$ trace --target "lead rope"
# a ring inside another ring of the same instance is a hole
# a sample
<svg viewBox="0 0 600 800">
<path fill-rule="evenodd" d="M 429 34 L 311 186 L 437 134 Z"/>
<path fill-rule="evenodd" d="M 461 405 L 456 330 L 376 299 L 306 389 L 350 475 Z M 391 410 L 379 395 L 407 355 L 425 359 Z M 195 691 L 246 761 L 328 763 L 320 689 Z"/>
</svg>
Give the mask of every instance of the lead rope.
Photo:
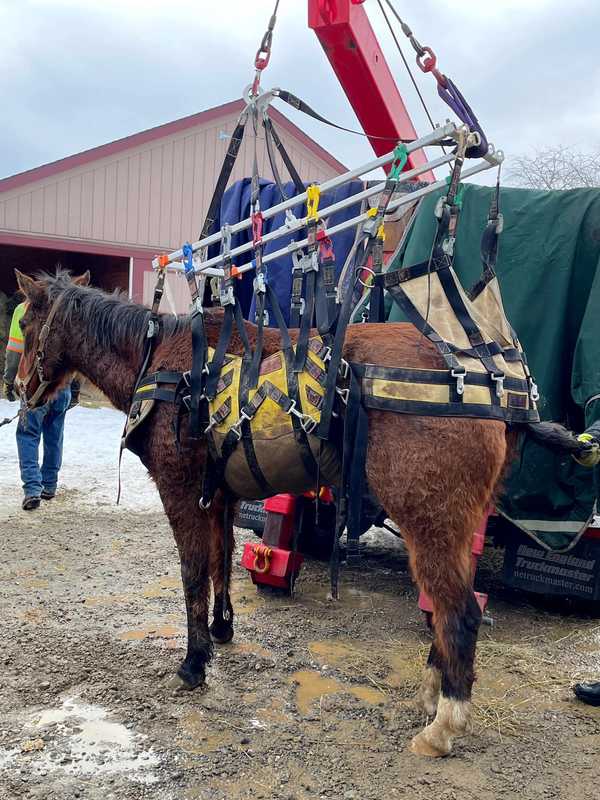
<svg viewBox="0 0 600 800">
<path fill-rule="evenodd" d="M 122 457 L 126 442 L 126 434 L 129 421 L 136 416 L 136 405 L 133 400 L 150 362 L 156 340 L 158 336 L 160 326 L 158 313 L 164 290 L 166 275 L 166 262 L 162 261 L 158 270 L 158 277 L 155 286 L 146 337 L 144 356 L 134 386 L 132 394 L 132 400 L 123 431 L 120 446 L 118 464 L 118 489 L 116 501 L 116 505 L 120 504 L 121 490 L 121 471 Z"/>
<path fill-rule="evenodd" d="M 223 575 L 222 598 L 222 613 L 223 619 L 228 623 L 231 619 L 231 614 L 228 601 L 229 597 L 230 575 L 229 550 L 232 501 L 227 492 L 225 492 L 224 522 L 223 545 Z"/>
</svg>

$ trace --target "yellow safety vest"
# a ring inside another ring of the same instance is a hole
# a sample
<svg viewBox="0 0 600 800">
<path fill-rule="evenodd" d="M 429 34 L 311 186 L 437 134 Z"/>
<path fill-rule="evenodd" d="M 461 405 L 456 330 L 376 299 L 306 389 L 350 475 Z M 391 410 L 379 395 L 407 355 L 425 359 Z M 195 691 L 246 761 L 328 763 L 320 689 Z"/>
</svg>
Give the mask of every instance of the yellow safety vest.
<svg viewBox="0 0 600 800">
<path fill-rule="evenodd" d="M 20 354 L 23 353 L 24 347 L 24 338 L 19 324 L 27 308 L 27 302 L 22 302 L 15 309 L 12 317 L 7 347 L 7 351 L 15 352 Z"/>
</svg>

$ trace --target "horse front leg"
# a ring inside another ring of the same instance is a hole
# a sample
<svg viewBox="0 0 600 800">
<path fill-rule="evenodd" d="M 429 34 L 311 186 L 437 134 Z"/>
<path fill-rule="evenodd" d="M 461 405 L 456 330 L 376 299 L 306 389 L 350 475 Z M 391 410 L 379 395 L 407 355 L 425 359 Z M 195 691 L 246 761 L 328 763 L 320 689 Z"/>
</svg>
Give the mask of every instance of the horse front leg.
<svg viewBox="0 0 600 800">
<path fill-rule="evenodd" d="M 211 538 L 207 514 L 198 507 L 199 491 L 197 486 L 184 481 L 178 482 L 171 478 L 163 485 L 157 481 L 163 504 L 171 525 L 179 554 L 187 618 L 187 654 L 171 684 L 174 689 L 193 689 L 204 683 L 206 667 L 212 656 L 212 643 L 208 626 L 210 556 Z"/>
<path fill-rule="evenodd" d="M 213 611 L 213 620 L 209 628 L 212 639 L 215 643 L 222 644 L 230 642 L 234 635 L 234 628 L 233 624 L 234 614 L 230 594 L 230 589 L 232 557 L 235 546 L 233 527 L 233 502 L 220 491 L 215 497 L 209 511 L 210 543 L 210 573 L 212 581 L 214 598 Z"/>
</svg>

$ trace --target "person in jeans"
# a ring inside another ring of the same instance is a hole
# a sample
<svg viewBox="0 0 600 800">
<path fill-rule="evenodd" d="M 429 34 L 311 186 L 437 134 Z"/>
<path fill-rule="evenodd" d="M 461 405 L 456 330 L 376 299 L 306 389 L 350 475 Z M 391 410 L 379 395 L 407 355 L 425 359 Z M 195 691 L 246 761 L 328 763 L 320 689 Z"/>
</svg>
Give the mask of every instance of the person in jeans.
<svg viewBox="0 0 600 800">
<path fill-rule="evenodd" d="M 38 508 L 42 500 L 51 500 L 56 494 L 58 475 L 62 462 L 64 424 L 66 411 L 78 403 L 79 383 L 74 380 L 70 386 L 63 389 L 52 399 L 39 408 L 27 411 L 21 415 L 17 428 L 16 437 L 21 477 L 24 494 L 22 508 L 28 511 Z M 26 303 L 22 303 L 16 307 L 12 318 L 7 347 L 4 377 L 5 395 L 10 402 L 17 399 L 14 385 L 24 345 L 20 322 L 26 309 Z M 39 441 L 43 441 L 43 461 L 40 469 L 39 460 Z"/>
</svg>

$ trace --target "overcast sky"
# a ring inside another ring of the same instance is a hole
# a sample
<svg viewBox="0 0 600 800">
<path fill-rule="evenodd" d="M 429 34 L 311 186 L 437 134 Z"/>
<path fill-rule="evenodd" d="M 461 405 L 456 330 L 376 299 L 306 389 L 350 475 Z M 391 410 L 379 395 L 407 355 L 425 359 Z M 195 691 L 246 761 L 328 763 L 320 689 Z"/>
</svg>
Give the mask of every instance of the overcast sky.
<svg viewBox="0 0 600 800">
<path fill-rule="evenodd" d="M 0 0 L 0 176 L 6 176 L 239 97 L 252 76 L 251 63 L 274 4 L 269 0 Z M 563 144 L 589 150 L 600 146 L 599 0 L 482 0 L 478 4 L 441 0 L 396 0 L 396 6 L 423 44 L 430 44 L 438 54 L 440 68 L 456 82 L 478 115 L 490 140 L 510 154 L 524 153 L 547 144 Z M 262 84 L 287 88 L 330 117 L 347 126 L 359 125 L 313 32 L 307 28 L 307 0 L 281 0 L 271 62 Z M 331 130 L 294 113 L 280 103 L 276 105 L 346 164 L 355 166 L 373 155 L 364 139 Z M 420 134 L 428 131 L 428 124 L 374 0 L 367 0 L 365 6 Z M 437 96 L 433 77 L 416 74 L 435 121 L 443 121 L 449 114 Z"/>
</svg>

